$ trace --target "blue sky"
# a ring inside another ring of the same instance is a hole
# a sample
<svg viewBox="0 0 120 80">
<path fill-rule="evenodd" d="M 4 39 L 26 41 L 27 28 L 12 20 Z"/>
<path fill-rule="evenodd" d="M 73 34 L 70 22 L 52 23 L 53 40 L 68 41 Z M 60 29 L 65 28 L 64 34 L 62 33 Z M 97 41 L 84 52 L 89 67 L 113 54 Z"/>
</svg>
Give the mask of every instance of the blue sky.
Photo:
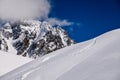
<svg viewBox="0 0 120 80">
<path fill-rule="evenodd" d="M 79 23 L 79 25 L 75 25 L 63 27 L 69 34 L 71 38 L 78 42 L 84 41 L 95 37 L 108 31 L 115 29 L 120 28 L 120 1 L 118 0 L 51 0 L 52 8 L 51 12 L 49 16 L 52 17 L 56 17 L 60 19 L 66 19 L 71 22 L 73 22 L 77 24 Z"/>
<path fill-rule="evenodd" d="M 76 41 L 77 42 L 85 41 L 100 35 L 108 31 L 115 29 L 120 28 L 120 0 L 34 0 L 34 3 L 33 0 L 1 0 L 0 3 L 0 23 L 4 23 L 4 21 L 8 21 L 12 22 L 26 19 L 34 19 L 45 20 L 52 24 L 63 25 L 62 27 L 69 33 L 70 37 Z M 74 25 L 68 26 L 64 26 L 66 25 L 70 25 L 70 21 L 74 23 Z M 51 11 L 50 9 L 51 7 Z"/>
</svg>

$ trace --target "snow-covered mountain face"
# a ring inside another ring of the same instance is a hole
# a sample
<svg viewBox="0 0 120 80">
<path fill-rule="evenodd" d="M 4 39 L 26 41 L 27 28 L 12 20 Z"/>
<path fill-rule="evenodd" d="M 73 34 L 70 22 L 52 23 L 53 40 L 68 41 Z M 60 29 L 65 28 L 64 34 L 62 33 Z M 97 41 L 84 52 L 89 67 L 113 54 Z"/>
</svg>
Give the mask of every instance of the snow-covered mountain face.
<svg viewBox="0 0 120 80">
<path fill-rule="evenodd" d="M 28 63 L 0 77 L 0 80 L 120 80 L 120 39 L 120 29 L 119 29 L 108 32 L 100 36 L 90 40 L 64 48 L 51 53 L 51 54 L 46 55 L 41 58 L 39 58 Z M 6 61 L 5 58 L 4 60 Z"/>
<path fill-rule="evenodd" d="M 18 23 L 11 24 L 7 23 L 4 25 L 3 26 L 0 31 L 0 50 L 6 51 L 10 52 L 12 47 L 12 51 L 14 48 L 14 51 L 12 53 L 19 55 L 25 56 L 33 58 L 36 58 L 44 55 L 59 49 L 64 47 L 69 46 L 75 43 L 74 41 L 70 39 L 66 31 L 65 32 L 62 28 L 58 27 L 53 27 L 47 22 L 43 21 L 43 22 L 32 20 L 24 20 L 26 21 L 22 21 Z"/>
</svg>

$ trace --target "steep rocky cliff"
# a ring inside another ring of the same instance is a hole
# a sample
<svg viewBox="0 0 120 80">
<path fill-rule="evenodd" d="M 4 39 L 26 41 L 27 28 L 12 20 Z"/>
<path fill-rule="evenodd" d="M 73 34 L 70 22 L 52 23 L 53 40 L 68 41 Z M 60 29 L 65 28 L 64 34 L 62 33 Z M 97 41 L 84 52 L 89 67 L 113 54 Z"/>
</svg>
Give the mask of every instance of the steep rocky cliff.
<svg viewBox="0 0 120 80">
<path fill-rule="evenodd" d="M 12 45 L 13 47 L 16 51 L 17 56 L 18 55 L 21 55 L 27 57 L 36 58 L 44 55 L 59 49 L 64 47 L 69 46 L 75 43 L 72 39 L 70 39 L 66 31 L 62 29 L 62 28 L 58 26 L 59 27 L 53 27 L 47 22 L 43 21 L 43 22 L 32 20 L 25 20 L 27 21 L 23 21 L 16 23 L 12 23 L 14 24 L 7 23 L 4 25 L 3 26 L 0 30 L 0 50 L 7 51 L 9 51 L 11 48 Z"/>
</svg>

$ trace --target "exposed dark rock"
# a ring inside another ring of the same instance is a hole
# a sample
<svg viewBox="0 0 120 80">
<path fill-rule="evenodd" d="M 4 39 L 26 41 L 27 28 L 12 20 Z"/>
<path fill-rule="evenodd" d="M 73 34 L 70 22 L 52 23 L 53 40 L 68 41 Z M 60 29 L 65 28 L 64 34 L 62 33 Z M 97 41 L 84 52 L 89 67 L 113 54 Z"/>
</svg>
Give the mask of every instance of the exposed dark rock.
<svg viewBox="0 0 120 80">
<path fill-rule="evenodd" d="M 1 45 L 5 44 L 4 45 L 4 49 L 6 52 L 9 48 L 9 47 L 4 39 L 5 38 L 9 40 L 10 39 L 11 39 L 13 43 L 12 42 L 13 47 L 17 50 L 17 55 L 21 55 L 25 57 L 29 57 L 36 58 L 47 54 L 56 50 L 60 49 L 64 47 L 69 46 L 75 43 L 74 41 L 70 39 L 66 31 L 65 32 L 62 28 L 58 27 L 53 27 L 46 22 L 32 21 L 23 21 L 25 22 L 21 22 L 10 25 L 11 24 L 4 25 L 4 26 L 0 32 L 1 32 L 0 35 L 4 37 L 2 38 L 1 36 L 0 41 L 0 51 L 1 49 Z"/>
</svg>

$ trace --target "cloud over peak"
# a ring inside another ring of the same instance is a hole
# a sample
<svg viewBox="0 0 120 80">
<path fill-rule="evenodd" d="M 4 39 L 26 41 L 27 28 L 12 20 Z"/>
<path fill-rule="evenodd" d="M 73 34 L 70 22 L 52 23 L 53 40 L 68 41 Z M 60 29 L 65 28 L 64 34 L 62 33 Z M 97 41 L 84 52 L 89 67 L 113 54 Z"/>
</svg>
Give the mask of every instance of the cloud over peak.
<svg viewBox="0 0 120 80">
<path fill-rule="evenodd" d="M 47 0 L 0 0 L 0 20 L 4 21 L 8 21 L 13 22 L 25 20 L 35 19 L 44 20 L 48 21 L 50 24 L 54 26 L 55 25 L 64 26 L 68 26 L 73 25 L 73 22 L 68 22 L 66 19 L 62 20 L 55 18 L 49 18 L 48 16 L 50 12 L 51 6 L 50 2 Z"/>
<path fill-rule="evenodd" d="M 72 22 L 70 22 L 65 19 L 64 20 L 60 20 L 56 18 L 50 18 L 46 20 L 50 23 L 50 24 L 54 26 L 54 25 L 65 26 L 69 26 L 75 24 Z"/>
<path fill-rule="evenodd" d="M 18 20 L 31 19 L 41 18 L 39 19 L 46 18 L 47 18 L 50 11 L 50 2 L 49 4 L 48 0 L 0 0 L 0 18 L 3 20 L 9 20 L 7 21 L 12 20 L 16 20 L 14 21 Z"/>
</svg>

